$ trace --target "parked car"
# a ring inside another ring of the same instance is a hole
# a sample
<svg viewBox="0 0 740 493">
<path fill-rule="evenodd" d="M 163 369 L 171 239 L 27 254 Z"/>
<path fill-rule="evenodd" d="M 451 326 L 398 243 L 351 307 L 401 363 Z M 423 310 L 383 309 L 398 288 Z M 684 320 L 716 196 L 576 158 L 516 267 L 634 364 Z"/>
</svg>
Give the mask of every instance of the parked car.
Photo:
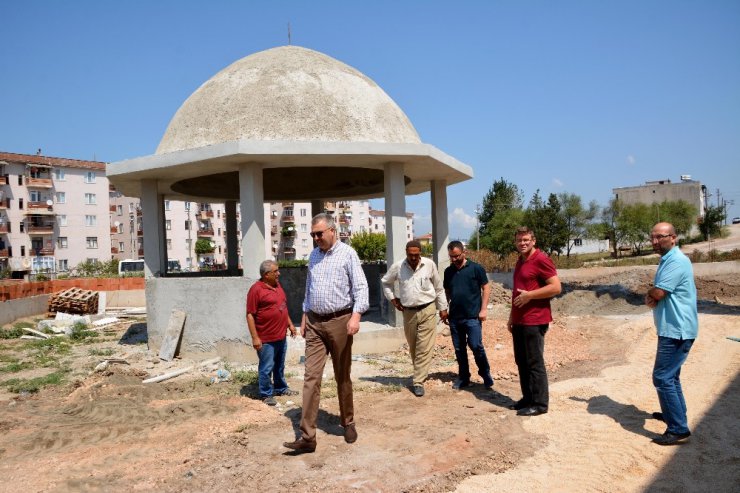
<svg viewBox="0 0 740 493">
<path fill-rule="evenodd" d="M 732 220 L 732 224 L 739 224 L 740 222 L 740 217 L 734 217 Z"/>
</svg>

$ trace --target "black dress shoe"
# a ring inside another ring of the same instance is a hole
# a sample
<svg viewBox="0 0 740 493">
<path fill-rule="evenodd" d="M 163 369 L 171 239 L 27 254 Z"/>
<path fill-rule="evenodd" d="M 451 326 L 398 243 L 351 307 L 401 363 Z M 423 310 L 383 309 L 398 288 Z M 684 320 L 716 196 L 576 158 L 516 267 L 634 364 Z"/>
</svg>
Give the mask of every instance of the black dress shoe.
<svg viewBox="0 0 740 493">
<path fill-rule="evenodd" d="M 692 434 L 689 432 L 679 434 L 675 434 L 667 431 L 662 435 L 651 440 L 656 444 L 663 445 L 673 445 L 678 444 L 682 440 L 687 438 Z"/>
<path fill-rule="evenodd" d="M 517 411 L 531 406 L 531 404 L 527 402 L 523 399 L 520 399 L 520 400 L 508 406 L 509 409 L 513 410 L 517 410 Z"/>
<path fill-rule="evenodd" d="M 547 413 L 548 409 L 542 406 L 529 406 L 531 407 L 526 407 L 517 411 L 517 416 L 536 416 Z"/>
<path fill-rule="evenodd" d="M 283 445 L 285 447 L 295 451 L 297 453 L 313 453 L 316 448 L 316 441 L 308 441 L 302 437 L 292 442 L 284 442 Z"/>
<path fill-rule="evenodd" d="M 460 379 L 457 379 L 452 385 L 452 389 L 455 390 L 459 390 L 463 388 L 469 387 L 471 385 L 470 381 L 464 381 Z"/>
<path fill-rule="evenodd" d="M 357 440 L 358 436 L 354 422 L 344 427 L 344 438 L 346 443 L 353 443 Z"/>
<path fill-rule="evenodd" d="M 421 385 L 414 385 L 413 388 L 413 392 L 416 397 L 423 397 L 425 394 L 425 390 L 423 386 Z"/>
<path fill-rule="evenodd" d="M 665 421 L 663 416 L 662 412 L 653 412 L 652 414 L 652 418 L 661 421 Z"/>
</svg>

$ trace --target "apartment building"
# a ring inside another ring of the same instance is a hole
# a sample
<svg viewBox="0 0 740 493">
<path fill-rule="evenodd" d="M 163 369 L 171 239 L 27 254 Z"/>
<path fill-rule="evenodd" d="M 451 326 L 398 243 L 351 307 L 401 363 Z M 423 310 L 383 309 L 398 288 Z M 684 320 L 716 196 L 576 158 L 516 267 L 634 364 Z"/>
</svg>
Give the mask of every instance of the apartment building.
<svg viewBox="0 0 740 493">
<path fill-rule="evenodd" d="M 11 270 L 13 277 L 23 277 L 26 273 L 64 272 L 87 260 L 104 261 L 111 259 L 111 250 L 109 226 L 108 181 L 105 175 L 105 163 L 44 156 L 39 153 L 35 155 L 0 152 L 0 270 Z"/>
<path fill-rule="evenodd" d="M 371 209 L 369 211 L 369 221 L 368 228 L 370 232 L 379 233 L 385 233 L 386 227 L 385 211 L 381 210 Z M 407 212 L 406 215 L 406 241 L 411 241 L 414 237 L 414 214 Z"/>
</svg>

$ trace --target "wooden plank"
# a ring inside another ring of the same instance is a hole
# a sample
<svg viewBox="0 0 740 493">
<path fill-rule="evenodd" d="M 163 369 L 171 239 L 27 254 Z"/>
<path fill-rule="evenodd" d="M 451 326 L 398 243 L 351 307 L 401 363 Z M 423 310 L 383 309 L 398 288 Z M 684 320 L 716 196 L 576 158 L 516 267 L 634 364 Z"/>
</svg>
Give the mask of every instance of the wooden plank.
<svg viewBox="0 0 740 493">
<path fill-rule="evenodd" d="M 187 315 L 182 310 L 173 309 L 170 316 L 164 338 L 160 349 L 159 358 L 166 361 L 170 361 L 174 358 Z"/>
</svg>

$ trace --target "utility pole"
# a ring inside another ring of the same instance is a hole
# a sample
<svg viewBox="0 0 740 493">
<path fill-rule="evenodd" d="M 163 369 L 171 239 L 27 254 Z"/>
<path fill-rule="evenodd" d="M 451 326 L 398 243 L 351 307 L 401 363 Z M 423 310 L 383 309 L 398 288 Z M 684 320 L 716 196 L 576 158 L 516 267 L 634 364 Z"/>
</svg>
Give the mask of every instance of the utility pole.
<svg viewBox="0 0 740 493">
<path fill-rule="evenodd" d="M 480 250 L 480 235 L 479 220 L 480 208 L 480 204 L 476 204 L 475 213 L 476 211 L 476 251 Z"/>
</svg>

